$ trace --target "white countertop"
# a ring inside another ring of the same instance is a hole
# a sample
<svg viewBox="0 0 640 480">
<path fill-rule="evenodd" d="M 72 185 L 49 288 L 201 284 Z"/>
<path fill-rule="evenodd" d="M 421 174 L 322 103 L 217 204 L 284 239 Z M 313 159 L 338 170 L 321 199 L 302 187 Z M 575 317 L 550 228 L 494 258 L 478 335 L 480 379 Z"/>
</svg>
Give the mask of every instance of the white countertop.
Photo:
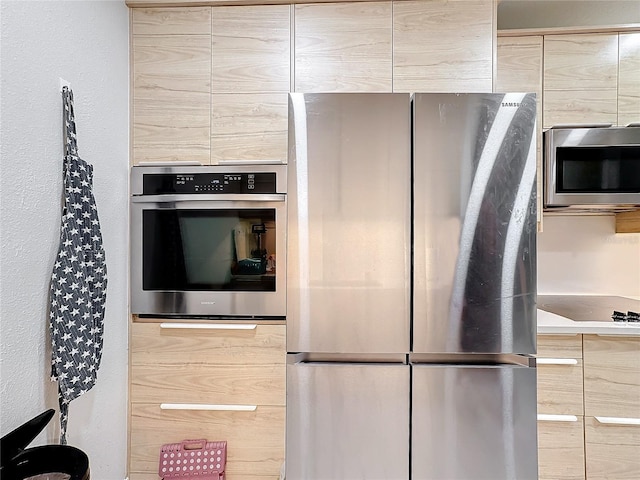
<svg viewBox="0 0 640 480">
<path fill-rule="evenodd" d="M 607 321 L 575 321 L 568 318 L 538 309 L 537 312 L 537 333 L 540 334 L 556 335 L 561 334 L 586 334 L 609 335 L 640 336 L 640 323 L 619 322 Z"/>
</svg>

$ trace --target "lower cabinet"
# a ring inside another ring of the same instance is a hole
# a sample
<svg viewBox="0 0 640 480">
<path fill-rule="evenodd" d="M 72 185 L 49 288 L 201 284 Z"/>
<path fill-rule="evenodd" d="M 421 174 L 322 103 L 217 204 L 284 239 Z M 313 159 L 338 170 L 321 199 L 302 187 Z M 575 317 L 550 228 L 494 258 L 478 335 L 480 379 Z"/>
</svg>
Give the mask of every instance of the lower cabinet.
<svg viewBox="0 0 640 480">
<path fill-rule="evenodd" d="M 585 417 L 585 444 L 587 461 L 586 468 L 588 480 L 638 480 L 640 476 L 640 420 L 615 417 Z"/>
<path fill-rule="evenodd" d="M 538 423 L 538 456 L 539 480 L 585 480 L 585 459 L 583 425 L 583 416 L 560 415 L 551 418 L 539 414 Z"/>
<path fill-rule="evenodd" d="M 162 445 L 190 440 L 227 441 L 226 480 L 278 480 L 284 459 L 285 435 L 285 390 L 286 366 L 285 325 L 202 322 L 193 321 L 164 323 L 159 322 L 131 322 L 130 331 L 129 480 L 158 480 L 159 453 Z"/>
<path fill-rule="evenodd" d="M 582 335 L 538 335 L 538 450 L 539 480 L 639 480 L 640 474 L 640 336 Z"/>
<path fill-rule="evenodd" d="M 540 480 L 585 480 L 585 463 L 583 413 L 582 335 L 539 335 L 538 340 L 537 373 L 538 377 L 538 467 Z"/>
</svg>

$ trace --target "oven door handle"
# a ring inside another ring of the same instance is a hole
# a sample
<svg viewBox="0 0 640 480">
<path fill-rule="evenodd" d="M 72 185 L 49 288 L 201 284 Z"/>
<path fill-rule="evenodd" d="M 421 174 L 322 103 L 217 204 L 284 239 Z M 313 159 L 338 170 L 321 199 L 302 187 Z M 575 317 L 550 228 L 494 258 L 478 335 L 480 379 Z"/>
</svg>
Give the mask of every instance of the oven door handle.
<svg viewBox="0 0 640 480">
<path fill-rule="evenodd" d="M 260 202 L 286 202 L 286 194 L 182 194 L 180 195 L 135 195 L 131 197 L 131 203 L 173 203 L 185 201 L 237 201 Z"/>
</svg>

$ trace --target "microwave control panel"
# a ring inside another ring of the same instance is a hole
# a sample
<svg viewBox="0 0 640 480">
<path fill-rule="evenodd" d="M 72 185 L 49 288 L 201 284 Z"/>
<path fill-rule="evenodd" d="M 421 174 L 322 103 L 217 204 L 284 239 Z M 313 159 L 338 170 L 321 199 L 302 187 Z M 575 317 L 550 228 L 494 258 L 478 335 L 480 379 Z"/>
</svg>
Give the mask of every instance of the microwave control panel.
<svg viewBox="0 0 640 480">
<path fill-rule="evenodd" d="M 144 174 L 143 179 L 143 195 L 176 194 L 253 194 L 276 193 L 276 174 L 268 172 L 258 173 L 208 173 L 175 174 Z"/>
</svg>

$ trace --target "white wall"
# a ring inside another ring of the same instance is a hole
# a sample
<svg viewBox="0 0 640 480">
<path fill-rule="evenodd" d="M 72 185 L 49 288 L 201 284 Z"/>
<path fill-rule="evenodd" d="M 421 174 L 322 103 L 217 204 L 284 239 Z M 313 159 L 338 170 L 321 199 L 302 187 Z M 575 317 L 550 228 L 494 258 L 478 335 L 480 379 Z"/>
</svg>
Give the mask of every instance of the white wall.
<svg viewBox="0 0 640 480">
<path fill-rule="evenodd" d="M 543 223 L 543 231 L 538 237 L 538 294 L 600 294 L 639 297 L 640 293 L 640 234 L 615 233 L 615 220 L 613 216 L 545 216 Z"/>
<path fill-rule="evenodd" d="M 127 337 L 128 99 L 128 10 L 123 0 L 101 1 L 45 1 L 3 0 L 0 4 L 1 40 L 1 119 L 0 328 L 0 368 L 1 386 L 0 431 L 2 435 L 49 408 L 58 410 L 56 384 L 50 381 L 50 354 L 47 311 L 49 281 L 58 245 L 62 183 L 62 110 L 59 76 L 69 81 L 74 92 L 79 150 L 81 156 L 94 165 L 94 188 L 107 258 L 108 283 L 103 356 L 96 386 L 86 394 L 71 403 L 67 441 L 89 454 L 92 477 L 98 480 L 123 480 L 126 473 Z M 59 429 L 57 414 L 44 432 L 31 445 L 57 442 Z"/>
<path fill-rule="evenodd" d="M 640 2 L 636 0 L 500 0 L 498 7 L 498 29 L 539 28 L 614 25 L 640 23 Z"/>
</svg>

